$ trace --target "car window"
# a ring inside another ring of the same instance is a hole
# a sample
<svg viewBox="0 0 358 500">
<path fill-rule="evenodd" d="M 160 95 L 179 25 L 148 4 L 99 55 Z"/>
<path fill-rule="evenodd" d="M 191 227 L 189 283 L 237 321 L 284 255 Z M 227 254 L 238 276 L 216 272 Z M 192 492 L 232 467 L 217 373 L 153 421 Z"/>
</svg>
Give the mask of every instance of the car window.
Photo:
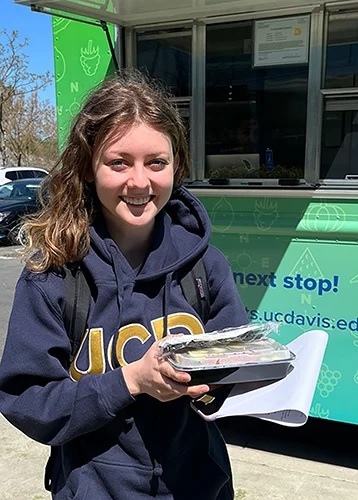
<svg viewBox="0 0 358 500">
<path fill-rule="evenodd" d="M 18 171 L 18 179 L 34 178 L 34 171 L 32 170 L 20 170 L 22 171 Z"/>
<path fill-rule="evenodd" d="M 2 199 L 7 198 L 10 196 L 14 186 L 5 184 L 1 186 L 0 187 L 0 198 Z"/>
<path fill-rule="evenodd" d="M 38 184 L 27 184 L 26 187 L 25 195 L 30 198 L 35 198 L 40 188 L 40 185 Z"/>
<path fill-rule="evenodd" d="M 10 180 L 16 180 L 17 178 L 17 176 L 16 171 L 10 171 L 5 173 L 5 177 Z"/>
<path fill-rule="evenodd" d="M 37 178 L 42 178 L 46 176 L 47 174 L 47 172 L 43 172 L 39 170 L 33 169 L 23 169 L 18 171 L 18 179 Z"/>
<path fill-rule="evenodd" d="M 28 183 L 21 184 L 19 185 L 14 186 L 11 192 L 10 197 L 13 198 L 21 198 L 34 199 L 38 190 L 40 186 L 40 185 Z"/>
</svg>

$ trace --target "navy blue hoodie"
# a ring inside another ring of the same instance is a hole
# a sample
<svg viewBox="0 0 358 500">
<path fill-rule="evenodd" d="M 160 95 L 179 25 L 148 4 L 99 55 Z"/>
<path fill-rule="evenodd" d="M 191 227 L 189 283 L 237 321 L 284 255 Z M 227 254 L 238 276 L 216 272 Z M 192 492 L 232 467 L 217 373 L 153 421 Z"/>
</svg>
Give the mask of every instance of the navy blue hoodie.
<svg viewBox="0 0 358 500">
<path fill-rule="evenodd" d="M 210 317 L 205 325 L 205 332 L 247 323 L 246 313 L 237 292 L 230 267 L 220 251 L 209 245 L 210 225 L 207 214 L 201 203 L 184 188 L 179 188 L 157 217 L 151 250 L 141 269 L 132 269 L 107 232 L 104 222 L 99 218 L 91 228 L 91 247 L 83 262 L 91 284 L 92 294 L 87 333 L 76 357 L 69 370 L 70 343 L 64 327 L 64 283 L 62 274 L 54 271 L 38 274 L 24 270 L 17 283 L 6 343 L 0 368 L 0 410 L 11 423 L 33 439 L 53 447 L 54 462 L 51 470 L 52 494 L 56 500 L 138 500 L 151 498 L 185 500 L 228 500 L 233 498 L 230 466 L 225 444 L 215 424 L 206 422 L 191 409 L 188 396 L 164 403 L 146 395 L 132 397 L 125 384 L 121 367 L 142 357 L 152 343 L 167 333 L 202 333 L 204 328 L 197 314 L 184 298 L 180 286 L 179 279 L 182 269 L 203 253 L 211 300 Z"/>
</svg>

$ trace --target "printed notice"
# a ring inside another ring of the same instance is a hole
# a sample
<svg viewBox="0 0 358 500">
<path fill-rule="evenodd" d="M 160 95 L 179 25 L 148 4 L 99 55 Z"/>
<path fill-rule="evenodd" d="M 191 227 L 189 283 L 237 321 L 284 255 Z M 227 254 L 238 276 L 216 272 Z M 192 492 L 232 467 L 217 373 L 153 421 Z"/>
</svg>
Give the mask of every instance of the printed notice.
<svg viewBox="0 0 358 500">
<path fill-rule="evenodd" d="M 261 67 L 294 64 L 303 64 L 308 62 L 309 46 L 309 32 L 310 20 L 309 16 L 299 16 L 286 18 L 272 19 L 261 21 L 256 21 L 254 25 L 255 33 L 254 38 L 255 42 L 254 57 L 254 67 Z"/>
</svg>

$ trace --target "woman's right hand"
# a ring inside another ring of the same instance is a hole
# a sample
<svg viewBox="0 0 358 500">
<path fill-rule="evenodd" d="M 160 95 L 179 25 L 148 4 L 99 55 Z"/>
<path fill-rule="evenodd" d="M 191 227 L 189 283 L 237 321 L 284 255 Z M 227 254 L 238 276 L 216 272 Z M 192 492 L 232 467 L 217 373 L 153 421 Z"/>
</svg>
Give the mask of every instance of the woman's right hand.
<svg viewBox="0 0 358 500">
<path fill-rule="evenodd" d="M 189 373 L 176 370 L 166 360 L 160 357 L 161 352 L 156 341 L 149 349 L 141 359 L 127 365 L 122 368 L 123 376 L 129 391 L 133 397 L 142 394 L 147 394 L 163 402 L 173 400 L 185 395 L 194 398 L 200 397 L 210 390 L 209 385 L 188 386 L 191 378 Z"/>
</svg>

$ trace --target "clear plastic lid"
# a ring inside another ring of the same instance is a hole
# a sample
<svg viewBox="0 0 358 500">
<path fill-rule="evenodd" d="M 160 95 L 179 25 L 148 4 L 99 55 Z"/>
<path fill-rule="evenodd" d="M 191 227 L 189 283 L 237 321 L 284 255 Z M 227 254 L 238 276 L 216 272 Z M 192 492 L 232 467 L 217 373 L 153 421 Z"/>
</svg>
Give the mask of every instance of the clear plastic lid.
<svg viewBox="0 0 358 500">
<path fill-rule="evenodd" d="M 193 335 L 174 335 L 164 338 L 159 344 L 161 351 L 161 356 L 165 358 L 178 369 L 185 370 L 192 370 L 235 367 L 282 362 L 289 362 L 295 357 L 287 347 L 268 337 L 268 335 L 278 330 L 280 323 L 268 322 L 264 323 L 254 323 L 237 327 L 225 329 L 208 333 Z"/>
<path fill-rule="evenodd" d="M 282 345 L 270 338 L 262 337 L 264 338 L 249 342 L 234 342 L 224 345 L 205 347 L 207 348 L 183 348 L 172 353 L 167 356 L 167 360 L 178 369 L 183 370 L 190 370 L 224 368 L 273 363 L 278 362 L 290 362 L 294 357 L 293 353 L 285 346 Z"/>
</svg>

